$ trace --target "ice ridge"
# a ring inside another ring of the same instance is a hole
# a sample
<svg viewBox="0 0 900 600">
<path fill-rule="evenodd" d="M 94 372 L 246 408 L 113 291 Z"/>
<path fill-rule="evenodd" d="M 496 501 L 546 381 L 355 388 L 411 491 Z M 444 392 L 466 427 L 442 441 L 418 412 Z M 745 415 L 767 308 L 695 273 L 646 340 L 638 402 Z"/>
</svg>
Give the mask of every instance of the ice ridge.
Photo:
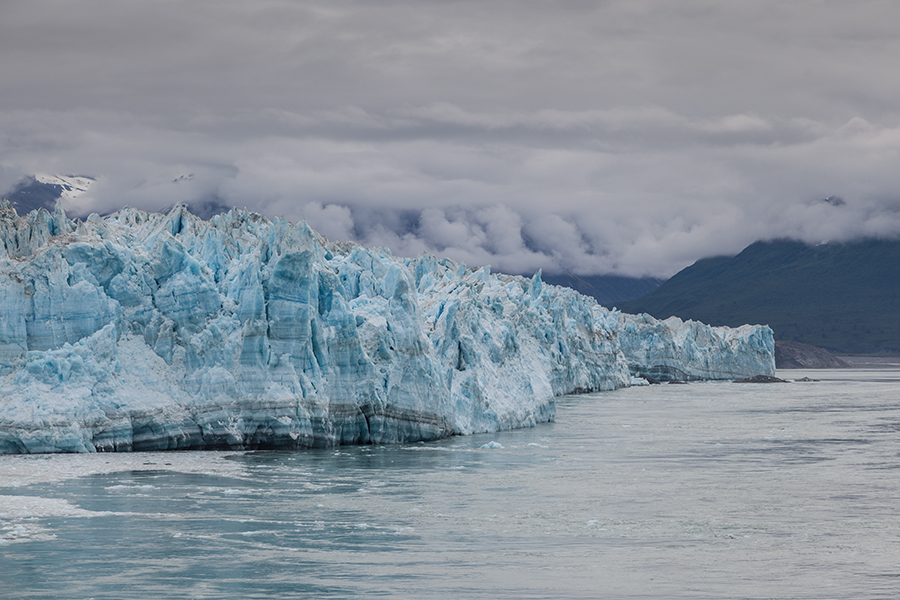
<svg viewBox="0 0 900 600">
<path fill-rule="evenodd" d="M 109 216 L 71 222 L 60 208 L 20 215 L 4 200 L 0 205 L 0 453 L 75 452 L 219 448 L 317 447 L 344 444 L 407 442 L 527 426 L 554 419 L 554 395 L 631 386 L 639 375 L 678 379 L 721 378 L 775 373 L 772 333 L 767 327 L 713 328 L 698 323 L 619 314 L 572 290 L 544 284 L 539 273 L 530 279 L 476 270 L 428 255 L 413 259 L 395 257 L 385 248 L 367 249 L 351 243 L 330 243 L 307 226 L 235 209 L 204 222 L 179 205 L 164 215 L 127 208 Z"/>
</svg>

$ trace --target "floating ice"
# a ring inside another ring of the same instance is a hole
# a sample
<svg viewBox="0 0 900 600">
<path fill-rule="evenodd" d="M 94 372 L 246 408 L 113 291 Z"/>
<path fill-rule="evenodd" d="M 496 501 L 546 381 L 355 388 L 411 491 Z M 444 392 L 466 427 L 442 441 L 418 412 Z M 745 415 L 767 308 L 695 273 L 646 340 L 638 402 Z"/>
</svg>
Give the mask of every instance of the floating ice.
<svg viewBox="0 0 900 600">
<path fill-rule="evenodd" d="M 245 449 L 432 440 L 450 435 L 503 430 L 553 420 L 556 395 L 631 386 L 633 376 L 645 374 L 660 379 L 727 378 L 774 373 L 772 333 L 767 327 L 712 328 L 698 323 L 619 314 L 572 290 L 543 284 L 539 273 L 530 279 L 476 270 L 428 255 L 414 259 L 396 258 L 386 249 L 367 249 L 351 243 L 330 243 L 306 226 L 236 210 L 204 222 L 179 205 L 163 216 L 126 208 L 108 217 L 71 222 L 60 208 L 19 217 L 6 201 L 0 202 L 0 453 L 77 452 L 204 448 Z"/>
<path fill-rule="evenodd" d="M 503 445 L 495 441 L 491 441 L 479 447 L 482 449 L 504 449 Z"/>
</svg>

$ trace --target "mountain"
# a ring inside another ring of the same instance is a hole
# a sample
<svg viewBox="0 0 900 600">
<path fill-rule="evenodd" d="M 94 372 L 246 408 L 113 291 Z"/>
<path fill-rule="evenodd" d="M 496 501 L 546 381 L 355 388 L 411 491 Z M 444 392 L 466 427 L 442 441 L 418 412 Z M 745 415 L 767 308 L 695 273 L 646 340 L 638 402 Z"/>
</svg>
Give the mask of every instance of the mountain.
<svg viewBox="0 0 900 600">
<path fill-rule="evenodd" d="M 858 354 L 900 354 L 900 241 L 867 239 L 852 242 L 811 245 L 791 240 L 755 242 L 736 256 L 703 259 L 678 273 L 646 296 L 619 304 L 619 308 L 628 312 L 645 312 L 658 318 L 675 315 L 716 325 L 735 325 L 745 323 L 768 324 L 774 331 L 775 339 L 805 343 L 837 353 Z"/>
<path fill-rule="evenodd" d="M 548 283 L 572 288 L 580 293 L 594 298 L 603 306 L 612 307 L 621 302 L 637 298 L 645 295 L 657 288 L 665 280 L 651 277 L 639 278 L 611 275 L 583 276 L 568 274 L 563 275 L 542 275 L 543 280 Z"/>
<path fill-rule="evenodd" d="M 96 180 L 89 176 L 61 175 L 38 175 L 23 178 L 6 197 L 19 214 L 26 214 L 31 211 L 43 208 L 52 212 L 58 200 L 72 200 L 85 193 Z"/>
<path fill-rule="evenodd" d="M 205 222 L 177 204 L 166 216 L 128 208 L 103 218 L 72 222 L 60 208 L 17 216 L 9 202 L 1 201 L 0 216 L 0 453 L 291 447 L 422 441 L 453 435 L 523 427 L 553 419 L 556 395 L 634 385 L 641 374 L 670 379 L 733 378 L 775 373 L 772 331 L 764 327 L 716 328 L 676 319 L 663 321 L 611 311 L 570 289 L 544 284 L 538 274 L 530 279 L 475 270 L 429 255 L 411 259 L 345 242 L 330 243 L 306 226 L 235 209 Z"/>
<path fill-rule="evenodd" d="M 5 195 L 18 214 L 24 215 L 34 210 L 45 209 L 52 213 L 58 200 L 64 201 L 68 213 L 81 217 L 86 217 L 90 211 L 83 208 L 79 210 L 78 203 L 72 201 L 87 192 L 96 179 L 85 175 L 37 175 L 26 177 L 19 181 L 9 194 Z M 195 199 L 186 207 L 190 212 L 202 219 L 207 220 L 230 209 L 222 200 L 215 196 L 208 196 Z M 162 212 L 171 211 L 171 205 Z"/>
<path fill-rule="evenodd" d="M 792 341 L 775 341 L 775 360 L 777 369 L 824 369 L 847 368 L 852 365 L 821 348 Z"/>
</svg>

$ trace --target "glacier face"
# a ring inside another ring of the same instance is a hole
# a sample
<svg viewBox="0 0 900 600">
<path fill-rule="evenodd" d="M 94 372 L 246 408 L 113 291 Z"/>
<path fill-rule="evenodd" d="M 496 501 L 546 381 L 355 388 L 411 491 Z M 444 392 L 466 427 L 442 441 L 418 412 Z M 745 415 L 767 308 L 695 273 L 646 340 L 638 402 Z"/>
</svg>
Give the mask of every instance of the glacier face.
<svg viewBox="0 0 900 600">
<path fill-rule="evenodd" d="M 641 374 L 680 379 L 721 378 L 775 373 L 772 334 L 768 327 L 719 328 L 612 312 L 570 289 L 545 285 L 538 275 L 530 279 L 475 270 L 427 255 L 412 260 L 393 257 L 387 249 L 367 249 L 351 243 L 330 243 L 306 226 L 236 210 L 204 222 L 179 205 L 164 215 L 126 209 L 107 217 L 70 222 L 61 210 L 32 212 L 20 218 L 5 200 L 0 206 L 0 452 L 73 452 L 217 448 L 307 447 L 425 440 L 532 425 L 554 418 L 556 394 L 627 387 Z"/>
</svg>

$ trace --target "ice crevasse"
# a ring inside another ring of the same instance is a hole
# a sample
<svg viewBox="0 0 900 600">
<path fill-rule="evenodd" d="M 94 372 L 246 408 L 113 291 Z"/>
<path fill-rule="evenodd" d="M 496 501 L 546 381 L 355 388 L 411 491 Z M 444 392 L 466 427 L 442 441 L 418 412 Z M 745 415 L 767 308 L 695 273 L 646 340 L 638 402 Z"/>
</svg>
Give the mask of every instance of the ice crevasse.
<svg viewBox="0 0 900 600">
<path fill-rule="evenodd" d="M 730 378 L 775 373 L 772 331 L 764 326 L 723 327 L 621 314 L 571 290 L 542 283 L 539 273 L 532 278 L 495 274 L 426 255 L 413 259 L 394 257 L 387 249 L 329 242 L 306 226 L 235 209 L 204 222 L 179 205 L 165 215 L 126 208 L 105 218 L 93 215 L 82 221 L 68 220 L 61 208 L 18 216 L 6 200 L 0 204 L 0 453 L 77 452 L 217 448 L 317 447 L 344 444 L 407 442 L 527 426 L 554 419 L 556 395 L 632 386 L 642 374 L 664 379 Z"/>
</svg>

